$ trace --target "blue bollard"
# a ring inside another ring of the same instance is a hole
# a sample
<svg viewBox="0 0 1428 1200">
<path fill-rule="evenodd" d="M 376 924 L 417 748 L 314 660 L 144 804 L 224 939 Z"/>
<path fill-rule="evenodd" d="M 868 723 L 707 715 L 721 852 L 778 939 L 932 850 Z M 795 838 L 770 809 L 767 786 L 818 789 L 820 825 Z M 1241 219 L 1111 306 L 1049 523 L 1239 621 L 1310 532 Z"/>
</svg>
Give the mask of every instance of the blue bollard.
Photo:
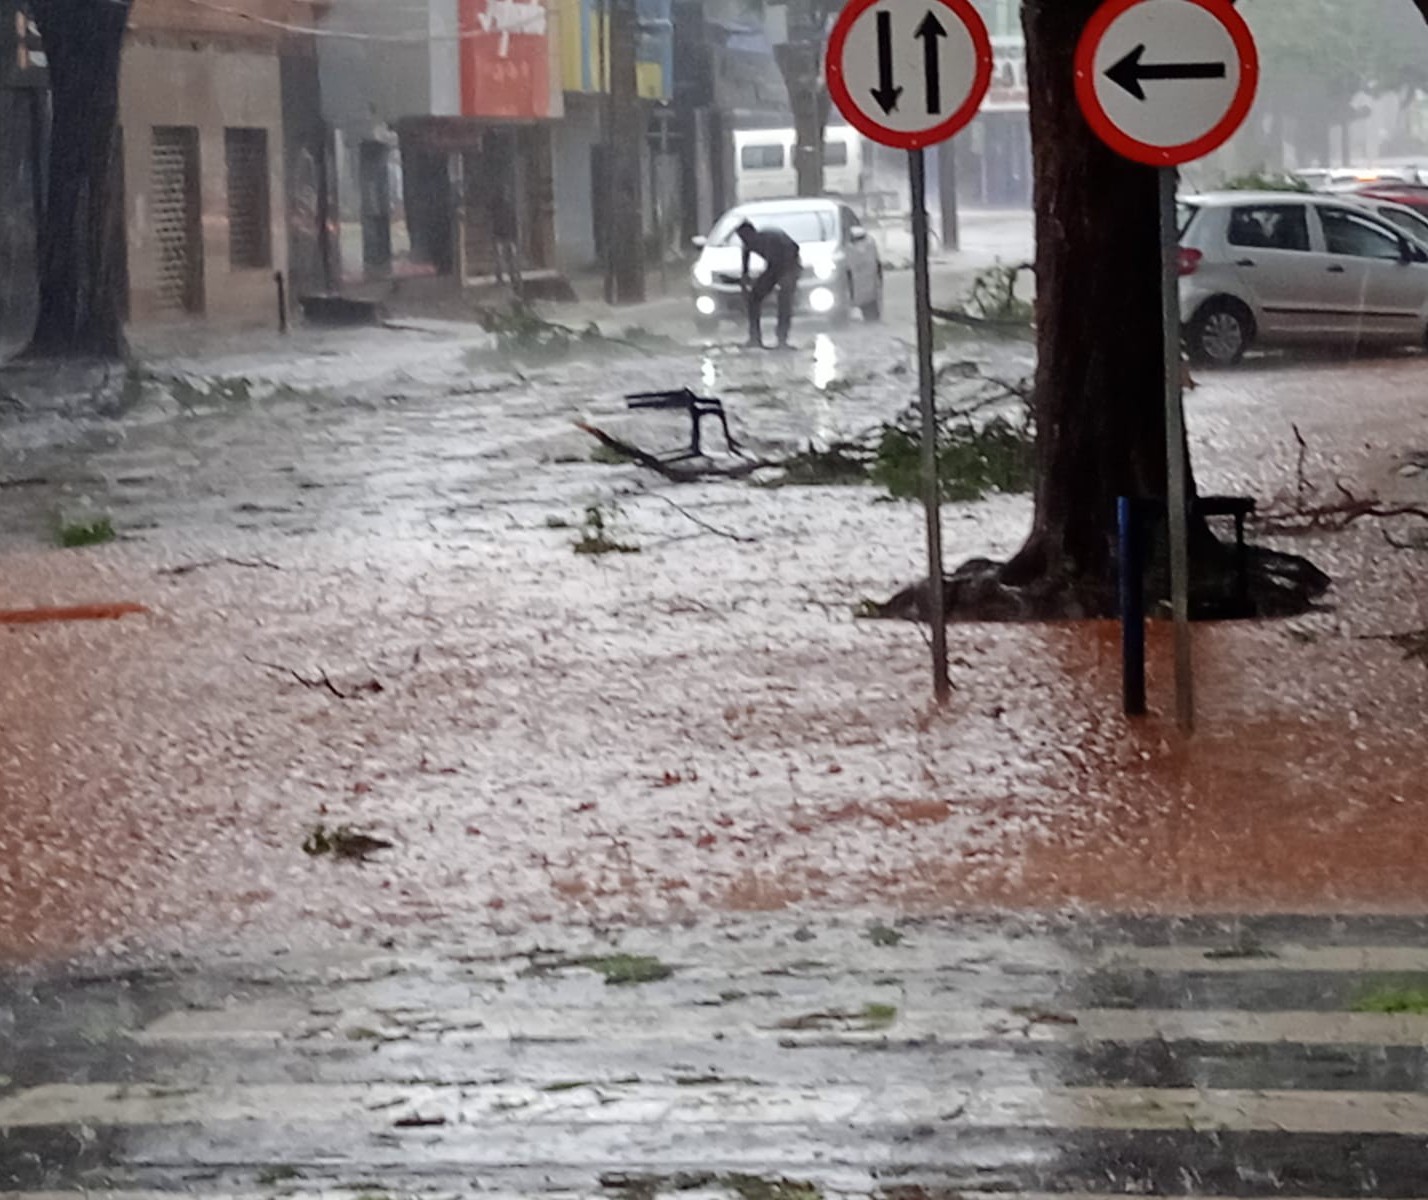
<svg viewBox="0 0 1428 1200">
<path fill-rule="evenodd" d="M 1145 620 L 1143 586 L 1144 572 L 1142 540 L 1136 503 L 1131 497 L 1118 497 L 1118 560 L 1120 613 L 1122 626 L 1123 686 L 1123 706 L 1126 716 L 1144 716 L 1146 711 L 1145 662 Z"/>
</svg>

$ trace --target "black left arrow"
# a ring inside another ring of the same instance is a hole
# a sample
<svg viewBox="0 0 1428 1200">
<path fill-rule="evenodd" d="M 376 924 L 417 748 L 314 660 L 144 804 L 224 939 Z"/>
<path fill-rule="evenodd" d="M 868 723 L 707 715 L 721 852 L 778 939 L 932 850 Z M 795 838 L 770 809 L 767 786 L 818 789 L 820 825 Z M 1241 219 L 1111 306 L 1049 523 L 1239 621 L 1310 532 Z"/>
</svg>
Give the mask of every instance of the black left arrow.
<svg viewBox="0 0 1428 1200">
<path fill-rule="evenodd" d="M 903 88 L 894 85 L 892 33 L 892 20 L 890 11 L 877 12 L 877 26 L 879 86 L 871 92 L 886 116 L 897 108 Z"/>
<path fill-rule="evenodd" d="M 941 113 L 940 68 L 938 39 L 947 37 L 947 31 L 930 9 L 916 29 L 914 36 L 923 40 L 926 106 L 929 115 Z"/>
<path fill-rule="evenodd" d="M 1105 72 L 1106 76 L 1139 101 L 1147 98 L 1142 82 L 1162 80 L 1205 80 L 1227 78 L 1227 65 L 1223 62 L 1193 62 L 1146 64 L 1141 61 L 1148 47 L 1141 43 Z"/>
</svg>

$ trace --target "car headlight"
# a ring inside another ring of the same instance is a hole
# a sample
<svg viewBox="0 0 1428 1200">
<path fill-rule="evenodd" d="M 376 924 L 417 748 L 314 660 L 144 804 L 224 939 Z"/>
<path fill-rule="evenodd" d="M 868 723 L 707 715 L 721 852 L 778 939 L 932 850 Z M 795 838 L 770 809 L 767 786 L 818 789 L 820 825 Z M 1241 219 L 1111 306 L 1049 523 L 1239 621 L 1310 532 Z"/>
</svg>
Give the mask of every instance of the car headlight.
<svg viewBox="0 0 1428 1200">
<path fill-rule="evenodd" d="M 814 313 L 821 314 L 829 313 L 836 307 L 837 299 L 833 292 L 827 288 L 814 288 L 809 295 L 809 306 Z"/>
<path fill-rule="evenodd" d="M 819 281 L 827 281 L 833 278 L 837 270 L 836 264 L 830 259 L 816 260 L 810 264 L 814 278 Z"/>
<path fill-rule="evenodd" d="M 696 264 L 693 270 L 693 274 L 696 284 L 702 287 L 710 287 L 713 283 L 713 272 L 711 267 L 707 264 L 701 261 Z"/>
</svg>

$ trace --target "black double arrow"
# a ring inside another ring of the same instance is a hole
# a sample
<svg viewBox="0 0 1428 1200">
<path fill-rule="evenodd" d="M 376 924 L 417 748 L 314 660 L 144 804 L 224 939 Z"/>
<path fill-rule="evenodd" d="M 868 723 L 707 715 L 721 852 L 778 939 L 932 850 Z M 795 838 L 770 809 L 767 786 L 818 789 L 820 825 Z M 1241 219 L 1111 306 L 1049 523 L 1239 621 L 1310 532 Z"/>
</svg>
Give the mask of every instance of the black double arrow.
<svg viewBox="0 0 1428 1200">
<path fill-rule="evenodd" d="M 947 36 L 947 32 L 932 10 L 928 10 L 913 35 L 923 41 L 926 109 L 929 115 L 936 115 L 942 112 L 939 40 Z M 898 107 L 903 87 L 896 85 L 894 77 L 892 15 L 887 10 L 876 13 L 878 52 L 879 86 L 870 91 L 886 116 Z"/>
</svg>

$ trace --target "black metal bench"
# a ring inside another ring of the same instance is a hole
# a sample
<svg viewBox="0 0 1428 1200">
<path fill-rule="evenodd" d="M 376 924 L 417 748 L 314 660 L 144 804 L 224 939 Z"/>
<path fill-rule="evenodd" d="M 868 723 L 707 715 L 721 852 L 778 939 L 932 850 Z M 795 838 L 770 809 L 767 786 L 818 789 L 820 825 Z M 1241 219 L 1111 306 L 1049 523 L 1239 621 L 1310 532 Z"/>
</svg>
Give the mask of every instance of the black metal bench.
<svg viewBox="0 0 1428 1200">
<path fill-rule="evenodd" d="M 678 390 L 630 394 L 626 396 L 629 408 L 635 410 L 687 411 L 691 420 L 689 448 L 660 456 L 663 461 L 676 462 L 703 456 L 701 422 L 704 417 L 713 416 L 720 422 L 727 446 L 731 453 L 742 455 L 744 451 L 731 434 L 722 401 L 716 398 L 700 397 L 686 387 Z"/>
</svg>

